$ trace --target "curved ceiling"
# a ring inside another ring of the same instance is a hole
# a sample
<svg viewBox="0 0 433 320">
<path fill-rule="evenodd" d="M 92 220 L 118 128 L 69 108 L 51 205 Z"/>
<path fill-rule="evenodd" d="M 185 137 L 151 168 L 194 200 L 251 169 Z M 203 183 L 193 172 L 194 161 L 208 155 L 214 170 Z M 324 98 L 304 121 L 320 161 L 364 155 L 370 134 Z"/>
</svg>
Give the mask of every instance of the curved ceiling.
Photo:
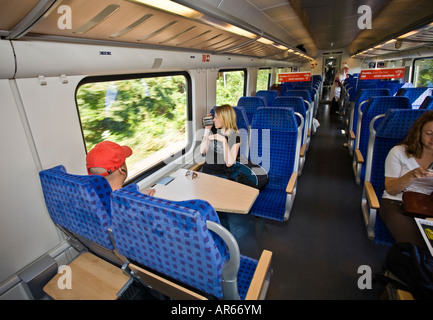
<svg viewBox="0 0 433 320">
<path fill-rule="evenodd" d="M 421 46 L 431 45 L 433 25 L 429 25 L 433 20 L 433 7 L 430 0 L 230 0 L 178 0 L 172 1 L 196 10 L 194 14 L 176 12 L 172 13 L 143 4 L 141 0 L 22 0 L 18 1 L 0 0 L 0 37 L 7 39 L 19 39 L 23 37 L 37 37 L 47 39 L 83 41 L 106 41 L 138 45 L 171 47 L 219 53 L 227 53 L 298 62 L 307 61 L 322 51 L 347 48 L 348 52 L 352 55 L 394 39 L 414 29 L 425 28 L 416 36 L 404 37 L 404 45 L 397 49 L 394 44 L 383 45 L 375 54 L 380 54 Z M 66 6 L 71 9 L 72 24 L 71 28 L 61 28 L 62 6 Z M 371 10 L 371 29 L 361 29 L 358 22 L 366 17 L 360 6 L 368 6 Z M 241 35 L 238 28 L 244 31 Z"/>
</svg>

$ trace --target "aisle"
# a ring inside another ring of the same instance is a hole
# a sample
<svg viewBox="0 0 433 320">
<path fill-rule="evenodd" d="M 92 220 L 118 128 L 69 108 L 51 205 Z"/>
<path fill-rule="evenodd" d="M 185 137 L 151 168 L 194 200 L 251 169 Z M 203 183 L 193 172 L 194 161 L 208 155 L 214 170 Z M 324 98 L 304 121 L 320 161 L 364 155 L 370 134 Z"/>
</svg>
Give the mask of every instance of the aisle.
<svg viewBox="0 0 433 320">
<path fill-rule="evenodd" d="M 347 150 L 343 146 L 345 139 L 341 132 L 343 128 L 342 123 L 334 116 L 329 116 L 329 105 L 321 105 L 317 115 L 320 125 L 316 134 L 312 137 L 303 172 L 298 181 L 298 190 L 289 220 L 283 223 L 266 220 L 259 237 L 255 238 L 255 217 L 230 216 L 231 231 L 238 241 L 241 253 L 256 258 L 264 248 L 274 252 L 273 267 L 274 272 L 267 299 L 378 299 L 382 290 L 381 286 L 365 291 L 358 289 L 357 282 L 359 277 L 358 268 L 362 265 L 369 265 L 374 273 L 380 270 L 387 248 L 373 243 L 367 237 L 361 214 L 361 187 L 354 182 L 350 157 Z"/>
</svg>

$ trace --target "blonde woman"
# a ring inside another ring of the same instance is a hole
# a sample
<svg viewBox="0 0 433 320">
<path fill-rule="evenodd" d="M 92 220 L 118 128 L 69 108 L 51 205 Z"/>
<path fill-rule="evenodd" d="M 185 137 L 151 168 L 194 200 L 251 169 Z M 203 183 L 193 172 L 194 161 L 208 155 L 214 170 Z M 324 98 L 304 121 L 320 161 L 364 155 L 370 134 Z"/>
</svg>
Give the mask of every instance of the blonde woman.
<svg viewBox="0 0 433 320">
<path fill-rule="evenodd" d="M 202 168 L 202 172 L 211 174 L 222 177 L 227 178 L 227 171 L 236 161 L 240 145 L 240 135 L 236 123 L 236 113 L 230 105 L 222 105 L 214 109 L 215 113 L 213 120 L 213 125 L 205 127 L 203 138 L 200 147 L 200 152 L 206 159 L 206 160 Z"/>
</svg>

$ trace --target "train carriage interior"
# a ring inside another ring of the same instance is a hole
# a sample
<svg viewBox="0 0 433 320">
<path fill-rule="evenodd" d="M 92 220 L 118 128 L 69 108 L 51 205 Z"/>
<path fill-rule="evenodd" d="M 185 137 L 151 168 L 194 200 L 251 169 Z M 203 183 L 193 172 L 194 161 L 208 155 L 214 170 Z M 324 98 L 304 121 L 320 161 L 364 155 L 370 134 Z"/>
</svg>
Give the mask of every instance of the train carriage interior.
<svg viewBox="0 0 433 320">
<path fill-rule="evenodd" d="M 141 0 L 0 0 L 0 60 L 1 129 L 0 300 L 175 300 L 182 299 L 241 300 L 359 300 L 414 299 L 412 294 L 373 280 L 375 274 L 383 271 L 386 254 L 396 241 L 380 217 L 380 201 L 384 190 L 383 159 L 378 156 L 403 140 L 416 119 L 433 108 L 433 7 L 430 0 Z M 215 106 L 232 105 L 241 138 L 240 155 L 261 166 L 267 174 L 267 184 L 260 189 L 204 173 L 200 146 L 205 132 L 203 118 L 210 114 L 216 119 Z M 122 189 L 113 191 L 104 177 L 87 174 L 86 155 L 99 142 L 108 140 L 131 147 L 133 154 L 126 160 L 128 175 Z M 337 89 L 334 81 L 347 66 L 346 73 Z M 145 194 L 151 188 L 157 191 L 153 195 Z"/>
</svg>

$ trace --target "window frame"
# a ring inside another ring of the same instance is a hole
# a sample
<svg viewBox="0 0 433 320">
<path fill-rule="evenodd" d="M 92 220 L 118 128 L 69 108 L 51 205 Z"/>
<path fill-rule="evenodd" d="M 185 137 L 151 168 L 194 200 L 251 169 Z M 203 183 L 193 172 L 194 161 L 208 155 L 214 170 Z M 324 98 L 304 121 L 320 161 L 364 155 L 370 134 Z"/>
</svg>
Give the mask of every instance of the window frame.
<svg viewBox="0 0 433 320">
<path fill-rule="evenodd" d="M 163 159 L 154 165 L 136 175 L 132 178 L 128 178 L 125 183 L 124 186 L 138 182 L 153 174 L 167 165 L 175 161 L 180 157 L 184 157 L 193 146 L 194 135 L 192 125 L 193 118 L 192 101 L 192 82 L 190 74 L 185 71 L 175 71 L 171 72 L 163 72 L 141 73 L 124 74 L 114 75 L 106 75 L 88 76 L 84 78 L 77 84 L 74 95 L 76 108 L 77 108 L 77 114 L 80 125 L 80 127 L 84 149 L 87 155 L 86 139 L 84 135 L 83 126 L 80 114 L 80 109 L 77 100 L 77 94 L 80 87 L 88 83 L 107 82 L 148 78 L 152 78 L 176 76 L 184 76 L 186 81 L 187 88 L 186 89 L 186 96 L 187 100 L 186 107 L 187 116 L 186 123 L 188 133 L 186 146 L 181 150 L 167 158 Z"/>
<path fill-rule="evenodd" d="M 412 62 L 412 69 L 411 80 L 413 85 L 416 86 L 415 79 L 415 73 L 416 67 L 415 65 L 417 61 L 422 60 L 428 59 L 433 60 L 433 56 L 428 56 L 424 57 L 414 58 Z"/>
</svg>

